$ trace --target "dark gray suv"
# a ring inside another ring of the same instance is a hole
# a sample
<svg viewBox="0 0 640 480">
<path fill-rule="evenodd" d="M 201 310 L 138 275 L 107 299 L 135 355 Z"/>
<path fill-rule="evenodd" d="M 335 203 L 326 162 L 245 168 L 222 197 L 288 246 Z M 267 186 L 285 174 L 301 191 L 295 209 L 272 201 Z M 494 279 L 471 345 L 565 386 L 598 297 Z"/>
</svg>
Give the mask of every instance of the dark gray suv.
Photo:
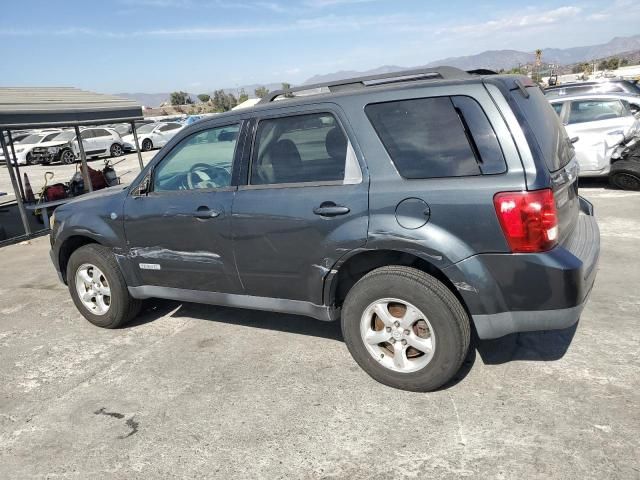
<svg viewBox="0 0 640 480">
<path fill-rule="evenodd" d="M 516 332 L 566 328 L 577 322 L 594 282 L 599 251 L 599 233 L 591 205 L 578 195 L 577 168 L 570 140 L 541 90 L 525 77 L 504 75 L 478 76 L 444 67 L 307 86 L 269 95 L 255 108 L 226 113 L 191 125 L 170 141 L 128 188 L 116 187 L 86 196 L 57 209 L 52 225 L 52 260 L 80 312 L 95 325 L 114 329 L 138 314 L 142 299 L 154 297 L 298 314 L 329 321 L 340 319 L 346 344 L 358 364 L 376 380 L 401 389 L 433 391 L 454 377 L 467 353 L 473 328 L 481 340 Z"/>
</svg>

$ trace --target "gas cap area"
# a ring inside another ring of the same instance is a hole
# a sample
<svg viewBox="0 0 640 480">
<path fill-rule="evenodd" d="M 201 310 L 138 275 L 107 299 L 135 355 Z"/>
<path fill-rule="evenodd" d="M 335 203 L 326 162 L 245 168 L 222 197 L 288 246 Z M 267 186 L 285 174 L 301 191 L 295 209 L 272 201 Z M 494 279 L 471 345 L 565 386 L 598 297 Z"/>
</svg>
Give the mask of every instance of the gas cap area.
<svg viewBox="0 0 640 480">
<path fill-rule="evenodd" d="M 424 200 L 417 198 L 408 198 L 401 201 L 396 208 L 396 219 L 399 225 L 406 229 L 416 229 L 422 227 L 429 221 L 430 215 L 430 209 L 428 204 Z"/>
</svg>

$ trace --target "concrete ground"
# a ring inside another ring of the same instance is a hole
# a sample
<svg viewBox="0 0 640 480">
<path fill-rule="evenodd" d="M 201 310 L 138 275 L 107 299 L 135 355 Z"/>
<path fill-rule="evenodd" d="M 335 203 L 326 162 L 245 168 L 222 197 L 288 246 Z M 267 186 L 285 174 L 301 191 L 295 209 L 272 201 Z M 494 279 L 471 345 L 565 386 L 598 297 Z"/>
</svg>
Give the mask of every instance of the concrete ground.
<svg viewBox="0 0 640 480">
<path fill-rule="evenodd" d="M 137 324 L 113 331 L 97 329 L 81 318 L 49 264 L 47 238 L 0 249 L 0 478 L 270 478 L 486 478 L 639 479 L 640 473 L 640 277 L 638 241 L 640 237 L 640 194 L 608 190 L 596 182 L 581 192 L 594 203 L 602 232 L 602 254 L 597 284 L 577 328 L 552 333 L 520 334 L 477 344 L 456 380 L 436 393 L 421 394 L 399 391 L 377 384 L 355 365 L 341 339 L 339 325 L 293 316 L 160 301 L 151 302 Z"/>
</svg>

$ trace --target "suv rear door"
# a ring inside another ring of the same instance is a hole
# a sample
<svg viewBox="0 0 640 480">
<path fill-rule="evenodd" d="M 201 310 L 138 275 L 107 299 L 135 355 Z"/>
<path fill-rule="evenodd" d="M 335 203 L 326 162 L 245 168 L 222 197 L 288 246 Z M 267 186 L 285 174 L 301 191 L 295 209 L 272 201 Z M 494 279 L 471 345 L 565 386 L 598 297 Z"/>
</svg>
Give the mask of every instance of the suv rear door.
<svg viewBox="0 0 640 480">
<path fill-rule="evenodd" d="M 254 126 L 245 146 L 243 158 L 245 185 L 239 185 L 233 205 L 233 221 L 234 251 L 239 274 L 248 295 L 304 301 L 322 305 L 323 281 L 339 258 L 347 252 L 366 244 L 368 221 L 368 178 L 357 157 L 355 145 L 338 108 L 330 105 L 280 109 L 266 112 L 256 118 Z"/>
</svg>

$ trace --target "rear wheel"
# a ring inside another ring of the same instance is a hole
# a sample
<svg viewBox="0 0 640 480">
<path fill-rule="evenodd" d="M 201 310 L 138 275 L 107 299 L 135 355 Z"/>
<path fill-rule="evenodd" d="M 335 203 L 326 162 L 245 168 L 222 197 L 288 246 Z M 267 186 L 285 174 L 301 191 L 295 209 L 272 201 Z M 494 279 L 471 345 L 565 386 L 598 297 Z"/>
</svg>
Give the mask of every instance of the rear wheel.
<svg viewBox="0 0 640 480">
<path fill-rule="evenodd" d="M 364 276 L 349 292 L 342 308 L 342 327 L 344 339 L 350 352 L 358 364 L 373 378 L 383 384 L 397 388 L 414 391 L 429 391 L 437 389 L 451 379 L 460 368 L 468 350 L 470 341 L 470 326 L 468 317 L 463 307 L 450 290 L 435 278 L 419 270 L 401 266 L 391 266 L 377 269 Z"/>
<path fill-rule="evenodd" d="M 90 322 L 97 326 L 105 328 L 116 328 L 131 320 L 139 313 L 141 306 L 141 301 L 133 298 L 129 295 L 126 283 L 113 254 L 109 249 L 97 244 L 90 244 L 81 247 L 72 254 L 69 260 L 67 268 L 67 281 L 71 296 L 80 313 Z"/>
<path fill-rule="evenodd" d="M 149 151 L 153 148 L 153 144 L 151 140 L 149 139 L 144 139 L 141 146 L 142 151 L 147 152 L 145 151 Z"/>
<path fill-rule="evenodd" d="M 112 145 L 110 149 L 110 153 L 111 157 L 118 157 L 122 155 L 123 155 L 123 151 L 122 146 L 116 143 Z"/>
<path fill-rule="evenodd" d="M 61 153 L 60 158 L 62 163 L 65 164 L 72 164 L 76 162 L 76 158 L 75 155 L 72 150 L 68 149 L 66 149 Z"/>
<path fill-rule="evenodd" d="M 640 160 L 627 159 L 629 160 L 621 160 L 612 164 L 610 173 L 609 174 L 609 181 L 612 186 L 625 190 L 640 190 Z"/>
</svg>

